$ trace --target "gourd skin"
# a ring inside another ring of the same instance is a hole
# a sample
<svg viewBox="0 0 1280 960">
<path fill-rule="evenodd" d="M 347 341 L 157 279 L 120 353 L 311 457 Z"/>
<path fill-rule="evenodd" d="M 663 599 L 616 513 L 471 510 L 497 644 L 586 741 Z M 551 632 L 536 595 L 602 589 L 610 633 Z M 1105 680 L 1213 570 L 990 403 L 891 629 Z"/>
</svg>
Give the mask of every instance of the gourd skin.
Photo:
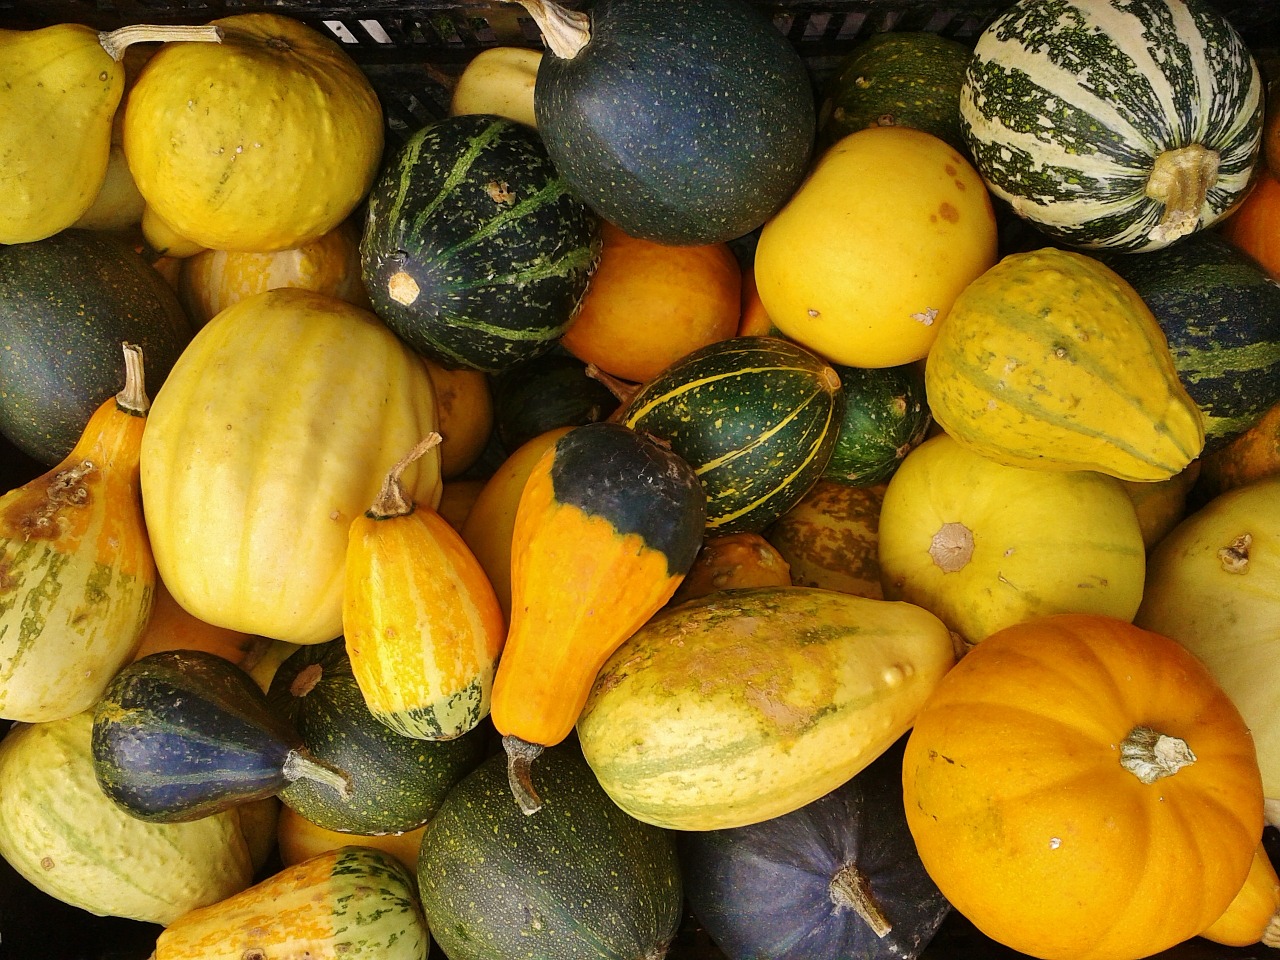
<svg viewBox="0 0 1280 960">
<path fill-rule="evenodd" d="M 148 528 L 162 578 L 180 604 L 207 623 L 294 643 L 317 643 L 339 637 L 346 548 L 351 520 L 372 503 L 384 475 L 402 454 L 437 426 L 431 378 L 418 358 L 369 312 L 315 292 L 283 288 L 252 296 L 225 310 L 198 333 L 155 400 L 142 446 L 142 488 Z M 439 451 L 432 450 L 406 469 L 403 480 L 414 500 L 434 507 L 440 500 Z"/>
</svg>

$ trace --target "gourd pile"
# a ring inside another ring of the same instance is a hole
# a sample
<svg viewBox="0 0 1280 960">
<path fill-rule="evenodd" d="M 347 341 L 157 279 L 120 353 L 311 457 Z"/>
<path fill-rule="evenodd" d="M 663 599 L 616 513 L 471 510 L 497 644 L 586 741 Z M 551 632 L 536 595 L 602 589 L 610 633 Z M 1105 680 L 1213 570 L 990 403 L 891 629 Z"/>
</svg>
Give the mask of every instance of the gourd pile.
<svg viewBox="0 0 1280 960">
<path fill-rule="evenodd" d="M 0 719 L 0 857 L 39 890 L 89 913 L 158 924 L 154 959 L 355 958 L 673 958 L 690 923 L 728 960 L 920 957 L 955 916 L 1006 948 L 1046 960 L 1136 960 L 1194 940 L 1280 947 L 1280 882 L 1262 839 L 1280 811 L 1280 271 L 1280 112 L 1266 109 L 1267 60 L 1201 0 L 1017 0 L 970 44 L 906 30 L 863 39 L 821 84 L 761 9 L 739 0 L 599 0 L 589 12 L 526 0 L 546 49 L 488 48 L 460 72 L 449 114 L 391 143 L 372 83 L 338 43 L 282 13 L 246 13 L 191 27 L 97 32 L 75 23 L 0 32 L 0 421 L 9 463 L 31 463 L 0 498 Z"/>
</svg>

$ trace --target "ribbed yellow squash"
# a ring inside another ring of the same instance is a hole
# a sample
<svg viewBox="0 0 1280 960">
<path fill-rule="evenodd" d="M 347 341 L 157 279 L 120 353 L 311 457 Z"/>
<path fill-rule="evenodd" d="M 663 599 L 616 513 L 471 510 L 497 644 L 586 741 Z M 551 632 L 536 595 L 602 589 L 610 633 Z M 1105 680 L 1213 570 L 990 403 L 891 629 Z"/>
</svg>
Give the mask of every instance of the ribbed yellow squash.
<svg viewBox="0 0 1280 960">
<path fill-rule="evenodd" d="M 1164 334 L 1148 307 L 1128 283 L 1096 259 L 1074 252 L 1047 248 L 1008 256 L 971 283 L 957 299 L 928 356 L 925 373 L 928 402 L 935 420 L 964 446 L 1004 464 L 1052 470 L 1094 470 L 1131 480 L 1161 480 L 1177 474 L 1199 455 L 1205 441 L 1202 417 L 1180 381 Z"/>
<path fill-rule="evenodd" d="M 147 524 L 160 575 L 175 599 L 192 614 L 213 625 L 293 643 L 320 643 L 342 634 L 341 608 L 348 528 L 374 499 L 388 470 L 414 444 L 437 428 L 433 387 L 423 362 L 371 313 L 332 297 L 288 287 L 250 296 L 224 311 L 200 330 L 174 366 L 154 402 L 141 450 L 142 493 Z M 407 469 L 403 479 L 413 499 L 434 507 L 440 498 L 439 457 L 433 449 Z"/>
</svg>

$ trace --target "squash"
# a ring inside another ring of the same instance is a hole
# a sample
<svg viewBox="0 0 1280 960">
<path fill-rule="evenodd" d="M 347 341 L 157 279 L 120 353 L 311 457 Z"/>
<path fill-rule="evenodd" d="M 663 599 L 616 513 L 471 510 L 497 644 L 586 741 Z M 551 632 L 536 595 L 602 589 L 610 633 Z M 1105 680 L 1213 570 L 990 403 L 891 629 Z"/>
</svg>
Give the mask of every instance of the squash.
<svg viewBox="0 0 1280 960">
<path fill-rule="evenodd" d="M 636 391 L 617 416 L 620 424 L 659 438 L 695 469 L 706 494 L 708 535 L 760 531 L 791 507 L 813 486 L 829 464 L 844 409 L 843 387 L 834 367 L 807 349 L 777 337 L 734 337 L 694 350 Z"/>
<path fill-rule="evenodd" d="M 479 371 L 462 368 L 449 368 L 424 356 L 423 362 L 426 367 L 434 389 L 438 424 L 442 439 L 439 449 L 441 478 L 450 481 L 466 473 L 481 460 L 495 427 L 495 413 L 490 378 Z"/>
<path fill-rule="evenodd" d="M 320 960 L 424 960 L 429 948 L 429 930 L 418 902 L 411 873 L 391 854 L 371 848 L 353 845 L 326 852 L 279 871 L 250 888 L 214 904 L 188 912 L 167 926 L 157 938 L 153 960 L 245 960 L 257 957 L 305 957 Z"/>
<path fill-rule="evenodd" d="M 346 798 L 351 790 L 349 775 L 312 757 L 292 725 L 272 710 L 264 694 L 247 673 L 217 655 L 203 651 L 160 651 L 125 666 L 116 674 L 93 709 L 92 752 L 95 776 L 105 795 L 130 815 L 149 822 L 172 823 L 198 819 L 239 804 L 274 796 L 298 778 L 314 779 Z"/>
<path fill-rule="evenodd" d="M 916 717 L 903 760 L 904 807 L 915 845 L 929 874 L 955 909 L 996 942 L 1046 960 L 1132 960 L 1170 947 L 1202 931 L 1221 915 L 1244 882 L 1262 833 L 1262 790 L 1252 738 L 1239 712 L 1202 664 L 1174 641 L 1113 618 L 1086 614 L 1062 614 L 1017 623 L 981 641 L 943 678 Z"/>
<path fill-rule="evenodd" d="M 721 590 L 740 588 L 791 585 L 790 569 L 780 553 L 759 533 L 741 532 L 709 537 L 705 539 L 691 567 L 667 605 L 674 605 Z"/>
<path fill-rule="evenodd" d="M 336 229 L 370 190 L 382 155 L 384 135 L 382 108 L 369 80 L 339 43 L 300 20 L 275 13 L 245 13 L 212 20 L 223 36 L 220 44 L 171 44 L 158 51 L 142 68 L 125 105 L 122 136 L 129 167 L 148 206 L 179 235 L 209 249 L 263 252 L 296 247 Z"/>
<path fill-rule="evenodd" d="M 265 253 L 204 249 L 182 259 L 179 275 L 179 296 L 195 328 L 203 327 L 218 312 L 250 295 L 278 287 L 296 287 L 315 291 L 367 308 L 371 305 L 360 278 L 359 231 L 349 219 L 325 234 L 297 246 Z"/>
<path fill-rule="evenodd" d="M 1280 244 L 1277 240 L 1276 218 L 1280 213 L 1280 180 L 1268 169 L 1263 169 L 1257 175 L 1250 191 L 1234 211 L 1222 222 L 1218 232 L 1226 240 L 1259 262 L 1272 278 L 1280 281 Z M 1280 117 L 1280 109 L 1275 114 Z"/>
<path fill-rule="evenodd" d="M 124 388 L 95 411 L 76 446 L 60 465 L 0 498 L 0 717 L 32 723 L 60 719 L 87 709 L 97 700 L 115 672 L 131 658 L 151 615 L 157 574 L 140 501 L 139 450 L 150 403 L 145 388 L 142 353 L 136 345 L 124 343 Z"/>
<path fill-rule="evenodd" d="M 710 343 L 735 336 L 741 314 L 741 269 L 727 243 L 674 246 L 630 236 L 606 221 L 602 226 L 601 259 L 574 318 L 559 340 L 569 353 L 611 375 L 632 382 L 648 381 L 684 356 Z"/>
<path fill-rule="evenodd" d="M 681 833 L 677 840 L 687 899 L 700 922 L 729 960 L 807 960 L 817 957 L 856 957 L 868 960 L 914 960 L 929 943 L 951 908 L 925 871 L 908 830 L 902 806 L 901 762 L 905 737 L 901 737 L 859 773 L 829 793 L 792 812 L 757 824 L 730 829 Z"/>
<path fill-rule="evenodd" d="M 766 529 L 765 536 L 788 564 L 792 585 L 827 589 L 872 599 L 884 599 L 879 560 L 879 516 L 887 484 L 856 487 L 823 478 L 793 507 Z"/>
<path fill-rule="evenodd" d="M 426 744 L 393 731 L 370 712 L 358 685 L 342 638 L 324 644 L 300 646 L 278 667 L 266 692 L 270 709 L 293 726 L 309 756 L 347 774 L 349 790 L 346 796 L 308 777 L 294 780 L 279 793 L 283 803 L 320 827 L 351 834 L 378 835 L 409 832 L 425 824 L 439 807 L 447 791 L 483 758 L 486 749 L 483 729 L 453 740 Z"/>
<path fill-rule="evenodd" d="M 651 436 L 605 421 L 572 428 L 539 458 L 525 483 L 515 515 L 511 551 L 512 608 L 509 629 L 493 683 L 491 715 L 508 757 L 512 792 L 525 813 L 535 813 L 541 804 L 530 780 L 530 766 L 544 748 L 561 742 L 572 732 L 599 667 L 612 652 L 668 601 L 695 560 L 706 527 L 705 496 L 692 467 Z"/>
<path fill-rule="evenodd" d="M 1280 652 L 1280 477 L 1272 477 L 1222 493 L 1179 523 L 1151 553 L 1142 603 L 1133 621 L 1140 626 L 1172 638 L 1202 660 L 1242 714 L 1252 731 L 1267 798 L 1280 799 L 1280 691 L 1262 665 Z"/>
<path fill-rule="evenodd" d="M 5 175 L 0 193 L 0 244 L 15 244 L 41 240 L 67 228 L 87 213 L 101 190 L 108 171 L 113 119 L 125 90 L 124 52 L 132 42 L 161 40 L 220 41 L 217 28 L 134 25 L 104 34 L 80 23 L 56 23 L 38 30 L 0 29 L 0 73 L 5 79 L 0 104 L 0 155 L 4 159 Z"/>
<path fill-rule="evenodd" d="M 537 72 L 543 56 L 542 51 L 522 47 L 501 45 L 481 49 L 467 61 L 450 94 L 449 115 L 476 114 L 499 115 L 535 128 L 534 89 Z"/>
<path fill-rule="evenodd" d="M 1257 943 L 1270 947 L 1280 947 L 1280 879 L 1263 843 L 1258 843 L 1246 881 L 1222 915 L 1210 926 L 1200 932 L 1199 936 L 1216 943 L 1232 946 L 1247 946 Z"/>
<path fill-rule="evenodd" d="M 389 161 L 370 193 L 361 244 L 362 275 L 376 313 L 418 352 L 445 365 L 498 373 L 518 362 L 547 352 L 569 325 L 600 257 L 599 218 L 576 196 L 550 160 L 538 132 L 518 122 L 494 115 L 461 115 L 432 122 L 416 131 Z"/>
<path fill-rule="evenodd" d="M 227 309 L 198 332 L 155 400 L 142 446 L 141 473 L 146 520 L 161 577 L 177 601 L 192 614 L 217 626 L 295 643 L 320 643 L 340 636 L 344 567 L 350 523 L 372 502 L 387 470 L 415 443 L 437 427 L 432 383 L 420 359 L 368 311 L 312 291 L 283 288 L 251 296 Z M 429 451 L 405 471 L 404 482 L 415 500 L 433 507 L 440 499 L 439 452 Z"/>
<path fill-rule="evenodd" d="M 196 907 L 216 902 L 249 886 L 256 871 L 268 860 L 273 833 L 256 836 L 257 816 L 264 807 L 274 823 L 276 800 L 259 801 L 184 823 L 161 824 L 141 821 L 118 807 L 101 791 L 94 774 L 91 746 L 92 710 L 60 720 L 16 726 L 0 742 L 0 856 L 29 882 L 51 896 L 90 913 L 163 924 Z"/>
<path fill-rule="evenodd" d="M 530 439 L 557 428 L 578 426 L 607 419 L 618 409 L 619 401 L 610 388 L 596 375 L 598 371 L 567 352 L 558 350 L 523 362 L 493 378 L 494 430 L 503 450 L 515 451 Z"/>
<path fill-rule="evenodd" d="M 1047 10 L 1032 0 L 1019 0 L 994 19 L 979 35 L 960 95 L 961 127 L 977 166 L 993 193 L 1040 230 L 1070 246 L 1135 251 L 1157 250 L 1214 223 L 1243 197 L 1260 152 L 1264 85 L 1252 54 L 1224 14 L 1206 4 L 1170 0 L 1133 4 L 1120 0 L 1068 0 Z"/>
<path fill-rule="evenodd" d="M 161 580 L 157 578 L 153 598 L 152 610 L 132 657 L 137 659 L 162 650 L 183 649 L 203 650 L 220 655 L 236 665 L 247 669 L 261 656 L 269 640 L 206 623 L 188 612 L 178 604 Z"/>
<path fill-rule="evenodd" d="M 1204 418 L 1182 384 L 1166 338 L 1155 317 L 1132 286 L 1096 259 L 1079 253 L 1048 247 L 1009 255 L 969 285 L 959 297 L 926 362 L 926 391 L 933 418 L 943 430 L 973 451 L 1007 465 L 1046 470 L 1091 470 L 1130 480 L 1161 480 L 1180 472 L 1203 451 Z"/>
<path fill-rule="evenodd" d="M 779 331 L 838 365 L 862 367 L 899 366 L 925 357 L 962 289 L 997 261 L 997 236 L 995 213 L 981 178 L 967 159 L 941 139 L 919 130 L 897 126 L 868 128 L 849 134 L 822 155 L 786 205 L 763 226 L 756 251 L 755 278 L 763 307 Z"/>
<path fill-rule="evenodd" d="M 109 150 L 107 168 L 101 185 L 90 207 L 71 224 L 70 228 L 116 232 L 128 232 L 140 224 L 145 202 L 138 190 L 130 172 L 121 143 L 112 142 Z"/>
<path fill-rule="evenodd" d="M 489 714 L 491 689 L 506 634 L 506 622 L 494 591 L 484 571 L 461 537 L 432 507 L 415 504 L 401 479 L 403 470 L 441 439 L 432 433 L 391 468 L 374 503 L 350 524 L 342 605 L 343 632 L 351 669 L 366 707 L 385 727 L 403 737 L 427 740 L 452 740 L 472 730 Z"/>
<path fill-rule="evenodd" d="M 889 480 L 908 453 L 923 441 L 932 423 L 921 364 L 908 364 L 896 367 L 878 368 L 836 367 L 845 398 L 843 417 L 829 463 L 823 477 L 856 486 L 869 486 Z"/>
<path fill-rule="evenodd" d="M 467 516 L 485 485 L 486 480 L 469 478 L 446 481 L 443 485 L 441 501 L 436 509 L 442 518 L 456 531 L 461 532 Z"/>
<path fill-rule="evenodd" d="M 941 433 L 915 448 L 888 484 L 879 516 L 879 559 L 885 598 L 916 603 L 935 614 L 970 645 L 1013 623 L 1055 613 L 1089 612 L 1131 621 L 1142 600 L 1145 570 L 1145 544 L 1133 502 L 1118 480 L 1089 470 L 1050 472 L 1003 465 L 975 453 Z"/>
<path fill-rule="evenodd" d="M 906 732 L 925 699 L 954 662 L 953 642 L 945 625 L 931 613 L 912 604 L 872 600 L 820 589 L 789 586 L 721 591 L 664 611 L 635 632 L 599 670 L 577 725 L 582 751 L 604 790 L 624 810 L 641 821 L 677 830 L 716 830 L 750 825 L 797 810 L 853 777 Z"/>
<path fill-rule="evenodd" d="M 144 204 L 140 222 L 140 228 L 147 247 L 158 257 L 179 261 L 196 255 L 209 248 L 204 245 L 187 237 L 155 211 L 154 207 Z"/>
<path fill-rule="evenodd" d="M 1201 470 L 1202 459 L 1191 462 L 1188 468 L 1168 479 L 1160 481 L 1120 481 L 1134 505 L 1145 546 L 1148 553 L 1188 514 L 1190 497 Z"/>
<path fill-rule="evenodd" d="M 1226 445 L 1208 454 L 1200 461 L 1201 466 L 1194 493 L 1199 502 L 1204 502 L 1236 487 L 1280 473 L 1280 401 L 1265 412 L 1254 425 Z"/>
<path fill-rule="evenodd" d="M 329 830 L 314 824 L 285 804 L 281 804 L 277 824 L 278 851 L 282 865 L 286 867 L 300 863 L 322 853 L 351 845 L 356 845 L 381 850 L 392 855 L 413 874 L 416 887 L 416 870 L 422 837 L 425 833 L 426 825 L 400 833 L 373 835 L 360 835 Z"/>
<path fill-rule="evenodd" d="M 587 15 L 546 0 L 520 0 L 541 30 L 547 50 L 538 70 L 534 93 L 535 119 L 552 161 L 575 191 L 605 219 L 633 237 L 674 245 L 698 245 L 727 241 L 754 230 L 787 200 L 804 175 L 814 142 L 814 96 L 804 61 L 763 12 L 740 0 L 701 0 L 695 18 L 681 0 L 602 0 Z"/>
<path fill-rule="evenodd" d="M 599 787 L 572 740 L 548 749 L 534 772 L 538 793 L 546 799 L 543 812 L 527 817 L 511 799 L 502 756 L 490 757 L 451 791 L 424 834 L 417 870 L 423 907 L 437 944 L 451 960 L 514 960 L 525 957 L 581 957 L 662 958 L 681 920 L 682 884 L 673 836 L 632 819 L 616 808 Z"/>
<path fill-rule="evenodd" d="M 154 397 L 194 333 L 173 291 L 125 239 L 109 234 L 79 230 L 66 230 L 41 241 L 0 247 L 0 384 L 0 431 L 25 453 L 51 467 L 65 458 L 79 439 L 93 412 L 120 388 L 120 343 L 136 343 L 146 356 L 148 389 Z"/>
</svg>

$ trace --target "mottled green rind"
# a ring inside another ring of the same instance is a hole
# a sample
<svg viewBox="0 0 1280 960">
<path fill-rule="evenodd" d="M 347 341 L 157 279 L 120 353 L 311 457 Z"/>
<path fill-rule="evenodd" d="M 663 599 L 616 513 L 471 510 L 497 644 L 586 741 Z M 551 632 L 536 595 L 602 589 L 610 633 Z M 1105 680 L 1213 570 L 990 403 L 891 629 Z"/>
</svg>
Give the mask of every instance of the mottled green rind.
<svg viewBox="0 0 1280 960">
<path fill-rule="evenodd" d="M 600 256 L 599 219 L 570 189 L 556 171 L 537 132 L 526 125 L 491 115 L 464 115 L 433 122 L 415 133 L 391 160 L 370 192 L 361 247 L 362 276 L 377 315 L 415 350 L 447 366 L 476 369 L 495 374 L 551 349 L 573 318 Z M 400 273 L 410 275 L 420 292 L 410 304 L 392 297 L 387 284 Z"/>
<path fill-rule="evenodd" d="M 830 460 L 823 477 L 854 486 L 868 486 L 889 479 L 908 452 L 923 440 L 932 421 L 927 402 L 923 371 L 918 364 L 871 369 L 836 366 L 845 395 L 844 412 Z"/>
<path fill-rule="evenodd" d="M 494 429 L 505 450 L 512 452 L 529 439 L 556 428 L 581 425 L 606 419 L 619 405 L 617 397 L 599 380 L 588 375 L 586 362 L 563 352 L 553 352 L 518 365 L 493 380 Z"/>
<path fill-rule="evenodd" d="M 536 814 L 524 815 L 511 793 L 504 755 L 493 755 L 452 790 L 424 834 L 418 869 L 419 892 L 433 935 L 450 960 L 634 960 L 661 956 L 679 926 L 683 890 L 672 834 L 636 820 L 621 811 L 601 789 L 573 738 L 546 750 L 533 764 L 533 784 L 544 804 Z"/>
<path fill-rule="evenodd" d="M 414 879 L 406 867 L 388 853 L 370 848 L 351 846 L 339 851 L 331 872 L 333 879 L 346 879 L 352 892 L 334 897 L 332 909 L 333 937 L 333 955 L 351 960 L 426 960 L 430 945 L 429 928 L 415 894 Z"/>
<path fill-rule="evenodd" d="M 69 229 L 41 241 L 0 246 L 0 431 L 23 452 L 49 467 L 58 463 L 71 451 L 96 407 L 122 389 L 125 375 L 122 342 L 140 344 L 145 356 L 147 391 L 153 398 L 194 332 L 175 294 L 160 274 L 123 240 L 107 233 Z"/>
<path fill-rule="evenodd" d="M 828 467 L 846 402 L 834 369 L 813 353 L 788 341 L 770 337 L 736 337 L 697 349 L 645 385 L 629 402 L 621 421 L 636 430 L 657 436 L 694 467 L 706 491 L 708 533 L 760 532 L 799 501 Z"/>
<path fill-rule="evenodd" d="M 956 40 L 926 31 L 891 31 L 875 34 L 857 44 L 843 60 L 828 83 L 818 117 L 818 147 L 822 150 L 848 134 L 873 126 L 893 125 L 918 129 L 938 137 L 963 153 L 968 152 L 959 123 L 959 94 L 972 49 Z"/>
<path fill-rule="evenodd" d="M 333 787 L 308 779 L 298 779 L 281 791 L 280 798 L 303 818 L 329 830 L 366 835 L 398 833 L 418 828 L 433 816 L 449 789 L 480 762 L 485 752 L 484 730 L 478 729 L 453 740 L 418 740 L 397 734 L 369 711 L 352 670 L 343 638 L 321 644 L 301 646 L 284 661 L 274 675 L 267 696 L 271 708 L 293 725 L 313 757 L 347 773 L 352 794 L 345 800 Z M 300 673 L 305 675 L 295 689 Z"/>
<path fill-rule="evenodd" d="M 1270 407 L 1280 401 L 1280 287 L 1255 260 L 1216 234 L 1200 232 L 1170 247 L 1137 255 L 1105 254 L 1098 257 L 1128 281 L 1150 307 L 1166 336 L 1181 382 L 1204 416 L 1206 437 L 1205 452 L 1213 452 L 1253 425 Z"/>
</svg>

